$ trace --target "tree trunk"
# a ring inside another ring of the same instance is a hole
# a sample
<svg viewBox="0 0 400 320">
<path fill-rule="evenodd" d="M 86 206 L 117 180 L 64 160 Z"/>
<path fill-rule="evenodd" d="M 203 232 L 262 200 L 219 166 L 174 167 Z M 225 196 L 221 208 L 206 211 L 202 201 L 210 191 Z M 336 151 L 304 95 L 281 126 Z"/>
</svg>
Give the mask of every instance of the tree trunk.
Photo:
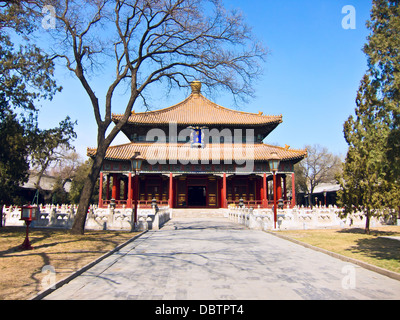
<svg viewBox="0 0 400 320">
<path fill-rule="evenodd" d="M 4 205 L 1 201 L 0 203 L 0 227 L 3 227 L 3 207 Z"/>
<path fill-rule="evenodd" d="M 367 209 L 366 220 L 365 232 L 368 236 L 370 233 L 370 211 L 368 210 Z"/>
<path fill-rule="evenodd" d="M 91 197 L 100 172 L 105 154 L 105 150 L 103 153 L 100 149 L 96 155 L 90 172 L 85 182 L 81 195 L 79 203 L 78 208 L 71 231 L 71 234 L 80 235 L 84 234 L 85 225 L 87 214 L 90 204 Z"/>
</svg>

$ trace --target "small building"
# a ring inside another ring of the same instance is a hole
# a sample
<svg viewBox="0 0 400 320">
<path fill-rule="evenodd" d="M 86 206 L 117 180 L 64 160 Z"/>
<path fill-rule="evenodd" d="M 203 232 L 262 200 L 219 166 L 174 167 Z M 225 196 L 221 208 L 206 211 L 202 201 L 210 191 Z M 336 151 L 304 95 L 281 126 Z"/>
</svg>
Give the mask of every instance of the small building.
<svg viewBox="0 0 400 320">
<path fill-rule="evenodd" d="M 42 174 L 40 178 L 39 187 L 37 187 L 37 183 L 39 178 L 39 173 L 32 171 L 29 174 L 28 181 L 22 184 L 16 194 L 16 196 L 19 200 L 18 202 L 22 204 L 31 203 L 35 196 L 38 189 L 41 190 L 36 201 L 43 204 L 52 202 L 52 194 L 55 186 L 57 182 L 57 177 L 46 175 L 48 174 Z M 71 181 L 66 181 L 64 185 L 64 192 L 69 193 L 71 186 Z"/>
<path fill-rule="evenodd" d="M 310 195 L 303 192 L 298 192 L 297 199 L 297 205 L 303 205 L 307 207 L 311 205 L 314 206 L 316 205 L 321 206 L 332 206 L 337 205 L 337 193 L 340 189 L 340 184 L 333 182 L 329 183 L 322 183 L 318 185 L 314 188 L 313 193 Z"/>
<path fill-rule="evenodd" d="M 237 111 L 220 106 L 207 99 L 201 92 L 201 82 L 191 82 L 192 92 L 184 101 L 164 109 L 140 113 L 132 112 L 126 125 L 122 126 L 122 132 L 129 138 L 130 143 L 108 147 L 100 176 L 100 188 L 99 207 L 109 206 L 112 198 L 116 206 L 131 208 L 135 198 L 141 208 L 151 206 L 152 199 L 156 199 L 158 204 L 175 208 L 226 208 L 230 205 L 238 205 L 241 199 L 246 206 L 266 208 L 273 206 L 273 193 L 287 205 L 295 206 L 294 187 L 294 164 L 302 160 L 307 154 L 307 150 L 297 150 L 264 144 L 263 140 L 282 122 L 282 116 L 275 116 Z M 267 163 L 275 152 L 281 161 L 277 175 L 276 191 L 272 183 L 273 175 Z M 144 159 L 141 170 L 136 175 L 131 166 L 131 159 L 139 155 Z M 292 198 L 288 198 L 287 179 L 292 179 Z M 117 125 L 122 115 L 113 114 L 112 119 Z M 88 157 L 96 155 L 96 149 L 88 148 Z M 103 183 L 105 183 L 105 191 L 103 194 Z"/>
</svg>

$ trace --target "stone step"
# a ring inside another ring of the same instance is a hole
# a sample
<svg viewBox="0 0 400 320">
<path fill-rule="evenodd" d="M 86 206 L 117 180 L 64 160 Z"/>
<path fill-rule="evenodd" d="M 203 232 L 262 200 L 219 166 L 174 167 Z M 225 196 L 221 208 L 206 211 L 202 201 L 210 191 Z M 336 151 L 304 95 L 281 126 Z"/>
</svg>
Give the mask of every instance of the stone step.
<svg viewBox="0 0 400 320">
<path fill-rule="evenodd" d="M 172 214 L 172 218 L 207 218 L 220 217 L 224 217 L 224 213 L 226 212 L 226 209 L 208 209 L 202 208 L 188 209 L 184 208 L 186 209 L 173 209 Z"/>
</svg>

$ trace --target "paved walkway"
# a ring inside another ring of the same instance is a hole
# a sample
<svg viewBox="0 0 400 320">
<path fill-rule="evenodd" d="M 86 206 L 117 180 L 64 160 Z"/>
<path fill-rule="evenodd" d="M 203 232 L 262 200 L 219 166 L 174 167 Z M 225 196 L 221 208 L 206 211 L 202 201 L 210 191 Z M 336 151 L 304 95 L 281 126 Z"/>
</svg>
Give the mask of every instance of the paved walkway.
<svg viewBox="0 0 400 320">
<path fill-rule="evenodd" d="M 274 236 L 261 231 L 248 230 L 225 219 L 191 219 L 171 220 L 159 231 L 150 231 L 51 294 L 45 299 L 186 299 L 196 300 L 301 299 L 400 299 L 400 282 Z"/>
</svg>

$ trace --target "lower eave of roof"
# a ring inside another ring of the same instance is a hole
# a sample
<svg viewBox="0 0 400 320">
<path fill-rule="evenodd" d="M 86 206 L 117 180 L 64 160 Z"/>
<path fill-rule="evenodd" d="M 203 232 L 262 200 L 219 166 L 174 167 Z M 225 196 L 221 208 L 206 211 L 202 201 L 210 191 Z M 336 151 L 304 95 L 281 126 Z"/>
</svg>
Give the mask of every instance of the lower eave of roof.
<svg viewBox="0 0 400 320">
<path fill-rule="evenodd" d="M 272 152 L 276 152 L 281 161 L 293 161 L 298 162 L 307 157 L 307 150 L 298 150 L 263 144 L 226 144 L 214 145 L 210 144 L 203 148 L 191 148 L 189 143 L 170 144 L 162 143 L 129 143 L 121 145 L 108 147 L 105 159 L 113 161 L 128 161 L 134 156 L 135 152 L 139 152 L 141 156 L 148 161 L 165 160 L 169 161 L 174 160 L 188 161 L 197 160 L 201 161 L 204 160 L 218 160 L 222 161 L 227 160 L 256 161 L 254 162 L 267 161 L 271 158 Z M 87 153 L 88 157 L 94 157 L 96 153 L 96 149 L 92 148 L 88 148 Z"/>
</svg>

